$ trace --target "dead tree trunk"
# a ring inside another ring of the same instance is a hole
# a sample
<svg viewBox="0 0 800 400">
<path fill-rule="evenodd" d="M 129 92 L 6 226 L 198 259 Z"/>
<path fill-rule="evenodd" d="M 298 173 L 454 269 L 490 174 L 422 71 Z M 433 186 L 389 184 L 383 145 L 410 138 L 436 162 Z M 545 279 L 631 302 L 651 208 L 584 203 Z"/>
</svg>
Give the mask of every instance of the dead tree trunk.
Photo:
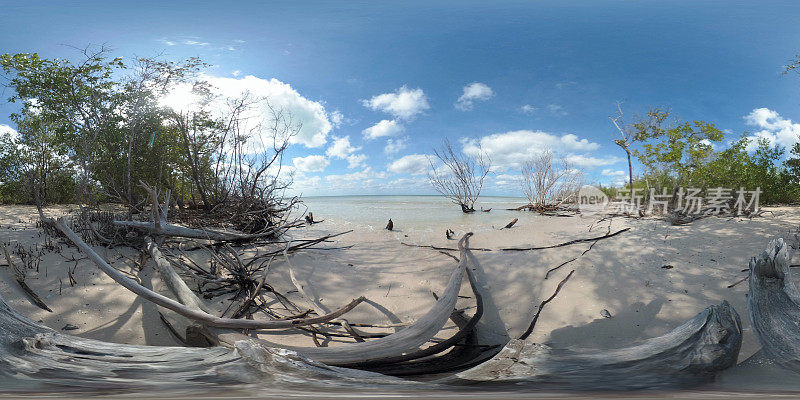
<svg viewBox="0 0 800 400">
<path fill-rule="evenodd" d="M 749 264 L 749 281 L 748 306 L 754 329 L 762 345 L 763 352 L 776 363 L 795 372 L 800 372 L 800 328 L 797 323 L 800 319 L 800 291 L 791 278 L 789 267 L 791 259 L 789 246 L 782 238 L 771 240 L 764 252 L 752 258 Z"/>
<path fill-rule="evenodd" d="M 650 339 L 637 346 L 611 350 L 591 352 L 554 349 L 544 345 L 521 340 L 513 340 L 494 358 L 476 367 L 440 381 L 440 383 L 513 382 L 530 382 L 540 389 L 567 388 L 573 390 L 630 390 L 676 388 L 687 387 L 710 381 L 716 373 L 735 365 L 741 344 L 742 334 L 739 316 L 726 301 L 720 305 L 710 306 L 693 318 L 663 336 Z"/>
</svg>

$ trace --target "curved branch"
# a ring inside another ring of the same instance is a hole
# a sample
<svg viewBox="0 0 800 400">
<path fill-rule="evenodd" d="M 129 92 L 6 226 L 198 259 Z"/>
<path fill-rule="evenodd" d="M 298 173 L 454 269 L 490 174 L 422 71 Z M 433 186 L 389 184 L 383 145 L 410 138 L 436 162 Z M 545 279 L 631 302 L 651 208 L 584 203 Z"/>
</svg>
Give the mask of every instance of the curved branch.
<svg viewBox="0 0 800 400">
<path fill-rule="evenodd" d="M 259 321 L 216 317 L 201 310 L 188 307 L 187 306 L 144 287 L 135 282 L 111 266 L 90 247 L 84 242 L 64 223 L 63 219 L 59 218 L 53 224 L 63 233 L 106 274 L 122 286 L 145 299 L 179 314 L 185 317 L 202 323 L 209 326 L 242 329 L 282 329 L 317 324 L 335 319 L 351 310 L 367 299 L 362 296 L 352 301 L 344 307 L 332 313 L 312 318 L 287 320 L 288 321 Z"/>
</svg>

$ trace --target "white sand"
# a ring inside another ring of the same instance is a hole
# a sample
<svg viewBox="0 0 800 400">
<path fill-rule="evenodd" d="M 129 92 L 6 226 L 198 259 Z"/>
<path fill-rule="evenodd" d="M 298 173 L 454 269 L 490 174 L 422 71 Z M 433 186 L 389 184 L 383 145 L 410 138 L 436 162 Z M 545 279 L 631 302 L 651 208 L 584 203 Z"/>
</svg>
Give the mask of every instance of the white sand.
<svg viewBox="0 0 800 400">
<path fill-rule="evenodd" d="M 760 347 L 750 328 L 745 301 L 746 281 L 729 290 L 728 285 L 744 277 L 749 258 L 762 251 L 767 242 L 778 235 L 789 239 L 800 222 L 800 208 L 771 208 L 776 214 L 750 220 L 712 217 L 674 228 L 655 218 L 635 219 L 614 218 L 610 223 L 612 232 L 629 226 L 632 230 L 598 242 L 587 254 L 580 256 L 592 243 L 582 243 L 554 249 L 520 252 L 474 252 L 479 264 L 478 275 L 490 292 L 483 321 L 486 341 L 500 341 L 505 337 L 516 337 L 527 327 L 540 302 L 551 295 L 557 283 L 574 269 L 575 273 L 560 293 L 545 309 L 530 340 L 562 346 L 605 348 L 627 346 L 639 340 L 665 333 L 711 304 L 728 300 L 743 317 L 744 339 L 740 361 L 755 353 Z M 326 247 L 354 246 L 348 249 L 307 251 L 291 257 L 298 279 L 327 306 L 334 309 L 363 294 L 381 308 L 363 304 L 346 316 L 350 322 L 377 323 L 413 322 L 435 302 L 431 292 L 440 293 L 455 263 L 453 259 L 431 249 L 402 246 L 400 242 L 455 247 L 457 242 L 444 239 L 445 226 L 404 230 L 403 220 L 395 220 L 396 232 L 362 226 Z M 132 344 L 177 345 L 158 318 L 157 309 L 114 283 L 87 260 L 78 261 L 74 274 L 78 284 L 70 287 L 67 272 L 82 255 L 67 247 L 61 254 L 45 253 L 38 272 L 29 271 L 27 282 L 55 312 L 49 313 L 30 304 L 4 267 L 0 267 L 0 293 L 15 309 L 57 330 L 69 323 L 79 327 L 70 333 L 89 338 Z M 539 216 L 520 212 L 520 221 L 512 230 L 494 230 L 488 217 L 484 221 L 478 215 L 467 225 L 453 225 L 459 236 L 468 229 L 476 232 L 470 245 L 489 248 L 539 246 L 605 234 L 609 228 L 609 220 L 590 227 L 597 218 Z M 3 205 L 0 209 L 0 240 L 33 248 L 46 242 L 36 229 L 33 208 Z M 111 264 L 138 277 L 142 283 L 166 294 L 150 263 L 141 271 L 132 268 L 139 252 L 129 249 L 99 250 Z M 268 281 L 284 293 L 293 289 L 284 262 L 274 262 Z M 293 233 L 294 238 L 311 238 L 341 230 L 341 225 L 330 220 Z M 270 340 L 304 346 L 314 346 L 308 335 L 279 333 L 266 335 Z M 543 280 L 546 270 L 580 255 L 578 259 L 566 265 Z M 460 299 L 459 307 L 473 307 L 473 299 Z M 608 320 L 599 313 L 605 308 L 614 316 Z M 451 326 L 439 335 L 444 338 L 453 332 Z M 465 282 L 461 295 L 471 295 Z M 302 303 L 294 292 L 289 296 Z M 224 298 L 215 305 L 222 308 Z"/>
</svg>

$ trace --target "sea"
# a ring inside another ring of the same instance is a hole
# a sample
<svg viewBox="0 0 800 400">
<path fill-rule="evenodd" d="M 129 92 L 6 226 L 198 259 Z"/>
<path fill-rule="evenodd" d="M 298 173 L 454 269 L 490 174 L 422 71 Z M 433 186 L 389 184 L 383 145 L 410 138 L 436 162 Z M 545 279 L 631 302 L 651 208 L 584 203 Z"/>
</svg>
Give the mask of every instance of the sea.
<svg viewBox="0 0 800 400">
<path fill-rule="evenodd" d="M 536 218 L 535 213 L 521 213 L 517 211 L 509 210 L 527 204 L 527 199 L 520 197 L 508 197 L 492 196 L 480 197 L 474 207 L 477 212 L 471 213 L 463 213 L 460 207 L 443 196 L 425 195 L 386 196 L 378 195 L 365 195 L 363 196 L 323 196 L 303 197 L 298 211 L 312 212 L 315 220 L 330 220 L 341 228 L 383 229 L 391 218 L 395 227 L 407 232 L 439 230 L 450 228 L 455 230 L 467 228 L 471 229 L 480 228 L 491 229 L 492 226 L 502 227 L 515 218 Z"/>
</svg>

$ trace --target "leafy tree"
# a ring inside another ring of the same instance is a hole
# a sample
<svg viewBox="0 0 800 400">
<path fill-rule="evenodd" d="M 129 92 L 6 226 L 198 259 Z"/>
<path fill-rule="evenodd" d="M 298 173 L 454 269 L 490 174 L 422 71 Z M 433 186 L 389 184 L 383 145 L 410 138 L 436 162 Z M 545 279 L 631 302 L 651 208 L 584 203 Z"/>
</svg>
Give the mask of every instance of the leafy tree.
<svg viewBox="0 0 800 400">
<path fill-rule="evenodd" d="M 652 109 L 644 116 L 635 117 L 635 121 L 629 124 L 624 121 L 624 114 L 620 103 L 617 104 L 618 113 L 616 117 L 610 118 L 620 135 L 614 142 L 625 151 L 627 158 L 629 173 L 629 188 L 634 188 L 632 158 L 635 154 L 633 147 L 634 143 L 646 141 L 650 138 L 662 135 L 664 131 L 663 125 L 669 114 L 662 110 L 657 108 Z"/>
<path fill-rule="evenodd" d="M 800 142 L 795 143 L 790 151 L 791 156 L 784 163 L 788 174 L 793 184 L 800 184 Z"/>
<path fill-rule="evenodd" d="M 651 176 L 661 176 L 662 180 L 673 180 L 677 186 L 681 186 L 692 181 L 695 175 L 703 164 L 708 161 L 714 153 L 713 143 L 721 141 L 724 135 L 714 124 L 703 121 L 682 122 L 673 128 L 652 130 L 652 134 L 648 136 L 649 141 L 643 144 L 641 149 L 633 151 L 640 162 L 645 166 Z"/>
</svg>

